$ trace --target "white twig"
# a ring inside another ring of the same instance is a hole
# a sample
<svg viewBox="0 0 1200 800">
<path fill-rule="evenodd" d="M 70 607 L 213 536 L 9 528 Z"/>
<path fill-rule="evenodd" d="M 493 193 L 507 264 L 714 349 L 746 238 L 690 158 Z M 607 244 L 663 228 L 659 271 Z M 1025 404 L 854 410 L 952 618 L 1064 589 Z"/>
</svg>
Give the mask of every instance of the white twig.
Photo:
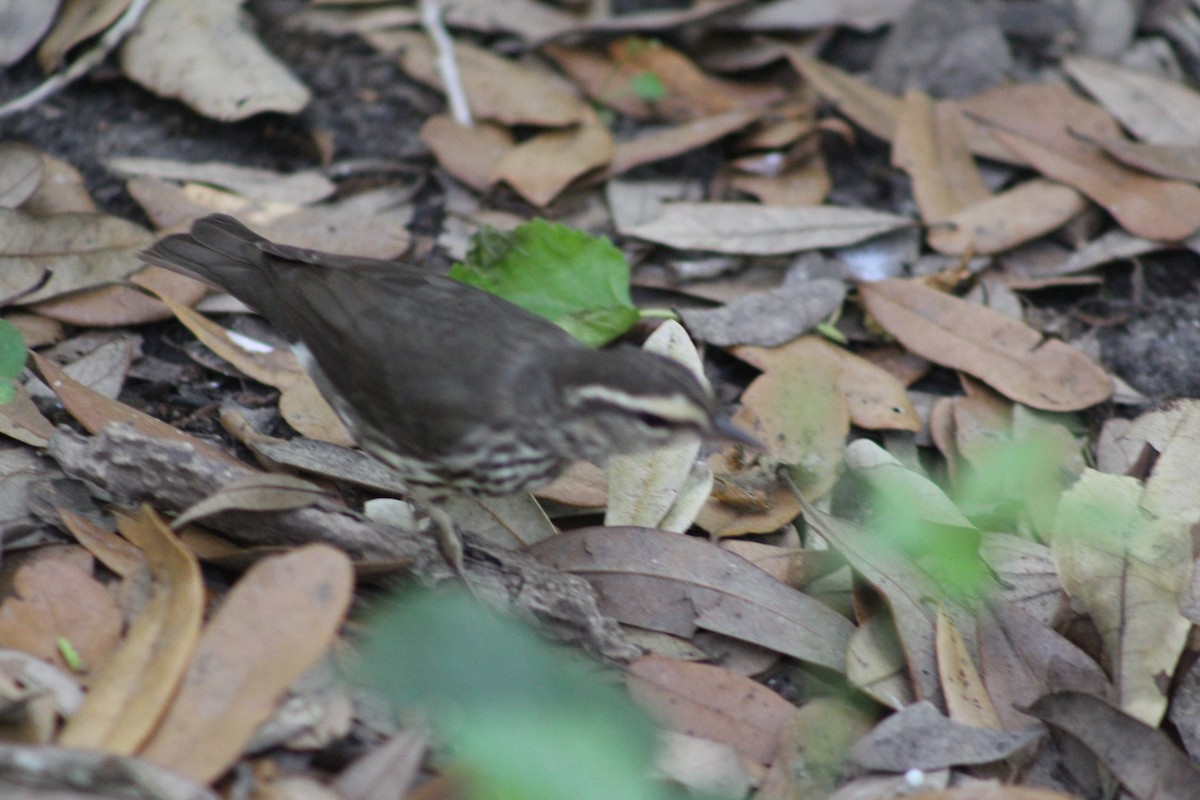
<svg viewBox="0 0 1200 800">
<path fill-rule="evenodd" d="M 442 21 L 441 10 L 437 0 L 422 0 L 421 5 L 422 25 L 434 43 L 438 53 L 437 63 L 453 120 L 463 127 L 474 127 L 468 99 L 462 84 L 454 51 L 453 42 Z"/>
<path fill-rule="evenodd" d="M 33 90 L 0 106 L 0 118 L 22 112 L 30 109 L 84 75 L 101 62 L 137 24 L 151 0 L 133 0 L 121 17 L 111 25 L 92 49 L 86 52 L 65 69 L 49 77 L 41 84 Z"/>
</svg>

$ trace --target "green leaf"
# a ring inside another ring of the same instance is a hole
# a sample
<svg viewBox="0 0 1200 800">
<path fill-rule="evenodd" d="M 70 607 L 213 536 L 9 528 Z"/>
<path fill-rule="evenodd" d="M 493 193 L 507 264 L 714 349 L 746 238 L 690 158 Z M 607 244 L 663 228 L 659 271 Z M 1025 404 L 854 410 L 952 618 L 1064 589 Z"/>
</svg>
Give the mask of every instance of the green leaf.
<svg viewBox="0 0 1200 800">
<path fill-rule="evenodd" d="M 27 348 L 19 331 L 10 323 L 0 319 L 0 404 L 5 404 L 11 401 L 15 393 L 15 381 L 20 375 L 24 367 L 27 355 Z"/>
<path fill-rule="evenodd" d="M 635 95 L 641 100 L 648 103 L 658 102 L 665 98 L 668 92 L 666 85 L 654 71 L 647 71 L 634 76 L 631 80 L 630 85 Z"/>
<path fill-rule="evenodd" d="M 605 344 L 630 328 L 640 318 L 629 294 L 630 269 L 622 253 L 606 239 L 540 219 L 534 219 L 507 233 L 485 228 L 474 236 L 465 262 L 455 264 L 449 272 L 450 277 L 494 294 L 554 322 L 585 343 L 595 347 Z"/>
<path fill-rule="evenodd" d="M 420 710 L 446 744 L 455 773 L 466 776 L 471 800 L 600 800 L 617 797 L 633 800 L 659 800 L 668 796 L 664 786 L 647 778 L 655 742 L 652 725 L 601 666 L 543 640 L 525 625 L 487 610 L 461 592 L 411 593 L 389 604 L 370 619 L 358 674 L 403 710 Z"/>
</svg>

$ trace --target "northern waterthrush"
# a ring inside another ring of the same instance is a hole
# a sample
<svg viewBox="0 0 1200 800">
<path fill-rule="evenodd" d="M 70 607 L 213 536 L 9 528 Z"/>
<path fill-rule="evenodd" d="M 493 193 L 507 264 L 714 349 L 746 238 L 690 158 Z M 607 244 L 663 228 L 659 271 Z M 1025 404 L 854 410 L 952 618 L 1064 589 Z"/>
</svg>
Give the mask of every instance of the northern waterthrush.
<svg viewBox="0 0 1200 800">
<path fill-rule="evenodd" d="M 689 436 L 753 441 L 718 416 L 712 395 L 683 365 L 630 346 L 594 351 L 552 323 L 492 294 L 405 263 L 338 255 L 272 243 L 227 215 L 212 215 L 195 222 L 190 233 L 168 236 L 140 255 L 146 262 L 194 277 L 234 295 L 261 314 L 286 337 L 328 401 L 364 449 L 391 468 L 436 523 L 442 554 L 461 571 L 462 544 L 448 515 L 437 504 L 445 494 L 502 495 L 531 490 L 552 480 L 574 460 L 604 461 L 609 455 L 647 450 Z"/>
</svg>

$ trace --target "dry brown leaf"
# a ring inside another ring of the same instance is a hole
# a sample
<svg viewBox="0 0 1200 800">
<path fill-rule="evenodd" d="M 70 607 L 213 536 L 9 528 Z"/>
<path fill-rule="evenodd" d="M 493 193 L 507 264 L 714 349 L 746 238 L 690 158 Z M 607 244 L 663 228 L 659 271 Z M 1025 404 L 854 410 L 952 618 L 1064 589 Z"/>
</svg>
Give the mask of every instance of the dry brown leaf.
<svg viewBox="0 0 1200 800">
<path fill-rule="evenodd" d="M 1079 351 L 1058 340 L 1048 339 L 1019 321 L 997 312 L 907 280 L 895 279 L 858 285 L 865 308 L 875 320 L 910 350 L 931 361 L 975 376 L 1011 399 L 1036 408 L 1054 411 L 1080 410 L 1103 401 L 1112 394 L 1112 381 L 1104 370 Z"/>
<path fill-rule="evenodd" d="M 648 656 L 630 663 L 626 675 L 626 684 L 635 703 L 645 709 L 661 724 L 669 729 L 730 745 L 745 759 L 768 765 L 775 755 L 781 733 L 796 711 L 794 706 L 775 692 L 749 678 L 718 667 L 656 656 Z"/>
<path fill-rule="evenodd" d="M 612 159 L 614 148 L 613 136 L 590 108 L 581 112 L 577 127 L 540 133 L 508 150 L 499 158 L 492 176 L 492 182 L 506 182 L 525 199 L 537 206 L 546 206 L 575 179 L 595 169 L 605 166 Z"/>
<path fill-rule="evenodd" d="M 576 530 L 539 543 L 529 550 L 540 562 L 584 576 L 596 587 L 602 610 L 627 623 L 690 638 L 698 629 L 720 633 L 841 672 L 845 667 L 845 649 L 852 627 L 848 621 L 814 599 L 793 590 L 737 556 L 694 538 L 649 529 L 596 527 Z"/>
<path fill-rule="evenodd" d="M 507 125 L 568 126 L 577 123 L 588 108 L 573 85 L 555 73 L 520 62 L 500 57 L 485 49 L 458 40 L 454 48 L 462 83 L 473 115 L 478 119 L 493 120 Z M 365 31 L 364 38 L 382 52 L 399 52 L 403 68 L 415 79 L 443 91 L 442 79 L 436 63 L 436 51 L 426 35 L 414 31 L 398 30 Z"/>
<path fill-rule="evenodd" d="M 247 464 L 215 447 L 180 431 L 172 426 L 124 404 L 104 397 L 70 378 L 57 365 L 36 353 L 30 353 L 34 368 L 41 378 L 56 394 L 69 414 L 90 433 L 96 434 L 109 425 L 115 423 L 127 424 L 140 433 L 151 437 L 184 443 L 203 453 L 207 457 L 245 469 L 252 469 Z"/>
<path fill-rule="evenodd" d="M 469 128 L 460 125 L 446 114 L 432 115 L 424 123 L 420 131 L 420 138 L 433 152 L 440 166 L 452 175 L 477 191 L 483 192 L 491 188 L 498 163 L 512 148 L 514 144 L 511 134 L 500 126 L 487 123 L 479 123 Z"/>
<path fill-rule="evenodd" d="M 602 508 L 606 506 L 607 481 L 603 470 L 588 462 L 576 462 L 551 483 L 535 491 L 535 497 L 549 500 L 572 508 Z"/>
<path fill-rule="evenodd" d="M 941 253 L 952 255 L 986 255 L 1001 252 L 1038 238 L 1061 227 L 1087 207 L 1086 199 L 1077 191 L 1066 185 L 1042 179 L 1034 179 L 964 208 L 944 219 L 942 225 L 931 228 L 927 235 L 928 245 Z"/>
<path fill-rule="evenodd" d="M 251 378 L 279 389 L 281 393 L 280 411 L 289 424 L 303 435 L 342 446 L 353 446 L 354 440 L 328 403 L 322 396 L 310 377 L 290 350 L 272 348 L 266 351 L 250 350 L 238 345 L 227 331 L 196 312 L 165 297 L 160 297 L 180 321 L 205 345 Z"/>
<path fill-rule="evenodd" d="M 127 635 L 92 684 L 82 707 L 64 728 L 58 743 L 63 746 L 102 750 L 122 755 L 131 755 L 145 742 L 162 716 L 184 674 L 200 631 L 205 602 L 204 584 L 197 561 L 179 542 L 163 521 L 146 506 L 137 518 L 119 516 L 118 525 L 126 537 L 141 550 L 149 575 L 149 597 L 131 623 Z"/>
<path fill-rule="evenodd" d="M 1063 59 L 1062 65 L 1065 71 L 1089 93 L 1095 97 L 1139 139 L 1151 144 L 1164 145 L 1194 146 L 1200 138 L 1200 94 L 1180 81 L 1096 58 L 1075 56 Z"/>
<path fill-rule="evenodd" d="M 350 560 L 340 551 L 324 544 L 313 544 L 259 562 L 238 581 L 200 637 L 185 679 L 157 730 L 139 756 L 204 784 L 213 781 L 235 761 L 258 727 L 270 716 L 282 695 L 330 646 L 350 604 L 354 580 Z"/>
<path fill-rule="evenodd" d="M 1019 785 L 996 785 L 973 783 L 968 786 L 932 791 L 923 791 L 916 795 L 921 800 L 1077 800 L 1077 796 L 1056 791 Z"/>
<path fill-rule="evenodd" d="M 845 282 L 838 280 L 817 279 L 809 281 L 789 283 L 769 290 L 744 294 L 717 308 L 709 309 L 682 309 L 680 314 L 688 328 L 701 340 L 720 346 L 740 344 L 773 347 L 783 345 L 827 319 L 842 306 L 846 291 Z"/>
<path fill-rule="evenodd" d="M 1132 716 L 1156 727 L 1166 710 L 1168 699 L 1161 676 L 1173 674 L 1192 624 L 1179 611 L 1180 594 L 1187 588 L 1193 564 L 1190 524 L 1183 520 L 1154 516 L 1140 505 L 1143 489 L 1138 479 L 1087 470 L 1079 481 L 1061 497 L 1051 542 L 1055 563 L 1064 590 L 1092 617 L 1111 661 L 1120 708 Z M 1183 435 L 1196 436 L 1194 421 Z"/>
<path fill-rule="evenodd" d="M 135 254 L 154 242 L 148 231 L 121 218 L 95 214 L 64 214 L 48 217 L 35 217 L 19 211 L 0 209 L 0 287 L 0 293 L 7 302 L 33 303 L 66 293 L 121 280 L 142 267 Z"/>
<path fill-rule="evenodd" d="M 23 386 L 17 386 L 13 398 L 7 403 L 0 407 L 0 433 L 16 440 L 37 448 L 45 447 L 55 430 L 54 426 L 41 412 L 31 399 Z"/>
<path fill-rule="evenodd" d="M 30 653 L 63 669 L 70 669 L 60 651 L 60 640 L 64 640 L 77 652 L 84 669 L 93 674 L 105 664 L 120 635 L 122 626 L 121 613 L 112 595 L 87 571 L 66 559 L 47 557 L 22 566 L 14 578 L 14 593 L 0 605 L 0 645 Z"/>
<path fill-rule="evenodd" d="M 311 482 L 295 476 L 283 473 L 253 473 L 237 477 L 222 486 L 218 491 L 181 512 L 172 522 L 171 528 L 177 530 L 187 525 L 213 515 L 232 510 L 265 511 L 281 511 L 305 507 L 329 496 L 326 492 Z"/>
<path fill-rule="evenodd" d="M 1092 696 L 1068 691 L 1041 698 L 1029 710 L 1030 714 L 1082 742 L 1132 795 L 1140 800 L 1192 800 L 1200 783 L 1200 768 L 1174 744 L 1166 732 L 1132 718 Z"/>
<path fill-rule="evenodd" d="M 972 655 L 964 639 L 948 616 L 939 608 L 936 625 L 938 665 L 942 688 L 950 718 L 956 722 L 976 727 L 1000 730 L 1004 729 L 996 710 L 972 659 Z"/>
<path fill-rule="evenodd" d="M 912 225 L 912 220 L 905 217 L 867 209 L 830 206 L 796 207 L 765 206 L 752 203 L 681 203 L 667 204 L 662 215 L 655 219 L 628 229 L 626 234 L 676 248 L 750 255 L 775 255 L 819 248 L 841 247 Z"/>
<path fill-rule="evenodd" d="M 660 128 L 633 138 L 623 140 L 615 144 L 610 166 L 606 172 L 606 178 L 619 175 L 638 166 L 666 159 L 704 146 L 745 127 L 758 116 L 756 112 L 735 110 L 720 115 L 701 118 L 677 125 Z"/>
<path fill-rule="evenodd" d="M 825 98 L 837 106 L 838 110 L 857 124 L 877 137 L 890 142 L 895 132 L 897 120 L 901 112 L 902 103 L 900 99 L 873 87 L 840 70 L 810 56 L 799 47 L 787 46 L 782 49 L 794 68 Z"/>
<path fill-rule="evenodd" d="M 958 111 L 943 105 L 935 106 L 929 96 L 917 90 L 910 90 L 904 97 L 894 134 L 891 164 L 907 172 L 912 182 L 913 194 L 924 221 L 928 224 L 942 222 L 963 209 L 990 197 L 990 193 L 968 149 L 960 127 Z"/>
<path fill-rule="evenodd" d="M 179 99 L 203 115 L 226 122 L 240 120 L 268 110 L 288 114 L 299 112 L 308 104 L 310 92 L 277 60 L 243 24 L 240 0 L 159 0 L 148 7 L 134 32 L 127 38 L 121 51 L 121 68 L 128 77 L 161 96 Z"/>
<path fill-rule="evenodd" d="M 7 67 L 17 62 L 36 45 L 51 25 L 58 9 L 58 0 L 41 3 L 6 3 L 4 11 L 4 30 L 0 40 L 0 67 Z"/>
<path fill-rule="evenodd" d="M 1135 235 L 1150 239 L 1177 240 L 1184 239 L 1200 230 L 1200 188 L 1188 183 L 1157 178 L 1127 168 L 1106 157 L 1098 147 L 1092 146 L 1092 152 L 1058 151 L 1028 138 L 1004 131 L 996 131 L 995 135 L 1006 145 L 1026 159 L 1044 175 L 1072 186 L 1109 211 L 1122 227 Z"/>
<path fill-rule="evenodd" d="M 173 314 L 165 304 L 144 292 L 129 286 L 107 286 L 70 294 L 36 304 L 31 308 L 46 317 L 77 326 L 100 327 L 137 325 L 169 318 Z M 177 303 L 189 306 L 199 301 L 208 291 L 208 287 L 198 281 L 156 266 L 145 265 L 142 270 L 129 277 L 129 282 L 150 289 L 154 294 L 170 296 Z"/>
<path fill-rule="evenodd" d="M 145 566 L 145 556 L 139 548 L 116 534 L 99 527 L 85 517 L 68 510 L 60 508 L 58 512 L 64 526 L 79 543 L 101 563 L 122 578 L 132 577 Z"/>
<path fill-rule="evenodd" d="M 834 788 L 842 783 L 845 766 L 853 743 L 868 732 L 875 719 L 868 711 L 847 701 L 830 697 L 819 697 L 806 703 L 797 710 L 781 733 L 779 746 L 771 767 L 755 795 L 756 800 L 793 800 L 797 798 L 831 797 Z"/>
<path fill-rule="evenodd" d="M 1160 145 L 1128 141 L 1124 139 L 1096 140 L 1091 141 L 1111 157 L 1125 165 L 1157 176 L 1192 183 L 1200 181 L 1200 148 L 1195 145 Z"/>
</svg>

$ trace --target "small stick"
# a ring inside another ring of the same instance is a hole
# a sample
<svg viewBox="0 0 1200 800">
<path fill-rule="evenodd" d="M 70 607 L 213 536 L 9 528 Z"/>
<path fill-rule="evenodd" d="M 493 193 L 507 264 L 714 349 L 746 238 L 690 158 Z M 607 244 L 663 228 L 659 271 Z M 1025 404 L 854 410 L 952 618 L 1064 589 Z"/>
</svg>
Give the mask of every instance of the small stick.
<svg viewBox="0 0 1200 800">
<path fill-rule="evenodd" d="M 468 128 L 474 127 L 468 99 L 459 73 L 452 40 L 442 21 L 441 8 L 436 0 L 421 0 L 421 15 L 423 27 L 434 43 L 438 53 L 437 62 L 452 117 L 460 126 Z"/>
</svg>

